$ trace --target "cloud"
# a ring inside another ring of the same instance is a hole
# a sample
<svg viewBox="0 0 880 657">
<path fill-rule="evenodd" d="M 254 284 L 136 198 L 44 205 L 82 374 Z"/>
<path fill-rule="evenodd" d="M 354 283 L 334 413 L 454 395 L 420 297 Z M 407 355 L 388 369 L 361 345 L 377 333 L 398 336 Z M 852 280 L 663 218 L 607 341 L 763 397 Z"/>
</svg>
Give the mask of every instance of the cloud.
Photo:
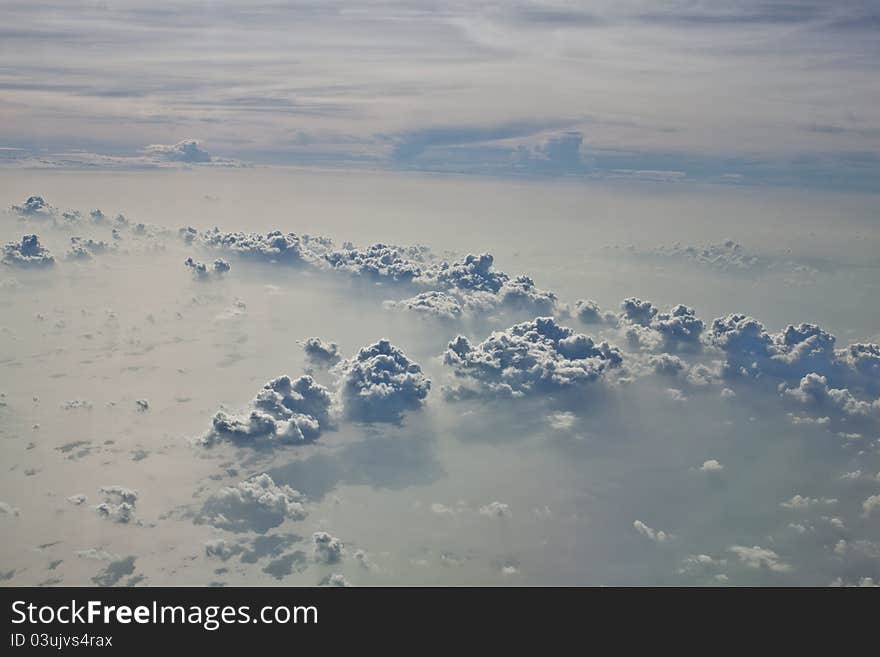
<svg viewBox="0 0 880 657">
<path fill-rule="evenodd" d="M 613 313 L 607 312 L 603 312 L 598 304 L 594 301 L 581 299 L 576 301 L 574 308 L 574 313 L 578 320 L 587 325 L 598 324 L 617 324 L 617 318 Z"/>
<path fill-rule="evenodd" d="M 450 342 L 444 355 L 444 362 L 462 384 L 447 389 L 447 394 L 453 398 L 484 394 L 506 397 L 520 397 L 573 388 L 596 380 L 609 369 L 619 366 L 623 360 L 618 349 L 605 342 L 595 343 L 593 339 L 558 324 L 551 317 L 539 317 L 532 321 L 517 324 L 506 330 L 493 332 L 486 340 L 474 346 L 466 337 L 460 335 Z"/>
<path fill-rule="evenodd" d="M 816 498 L 806 497 L 799 494 L 796 494 L 791 498 L 779 504 L 781 507 L 792 510 L 805 510 L 818 505 L 832 505 L 837 504 L 838 500 L 833 498 Z"/>
<path fill-rule="evenodd" d="M 307 515 L 301 494 L 287 485 L 277 485 L 268 474 L 263 473 L 250 478 L 236 485 L 222 488 L 209 498 L 196 518 L 197 523 L 210 525 L 233 532 L 243 532 L 252 531 L 262 534 L 280 525 L 286 520 L 298 521 L 304 519 Z"/>
<path fill-rule="evenodd" d="M 697 317 L 693 309 L 680 304 L 673 306 L 669 312 L 660 312 L 652 303 L 631 296 L 621 303 L 622 314 L 620 320 L 623 325 L 628 325 L 626 336 L 629 342 L 636 348 L 643 348 L 655 351 L 699 351 L 702 346 L 701 337 L 705 326 L 703 321 Z"/>
<path fill-rule="evenodd" d="M 111 485 L 99 487 L 99 493 L 105 500 L 94 508 L 99 515 L 117 523 L 126 524 L 132 521 L 138 497 L 138 492 L 119 485 Z"/>
<path fill-rule="evenodd" d="M 340 250 L 333 250 L 323 255 L 324 259 L 333 270 L 346 272 L 356 277 L 375 282 L 412 283 L 423 275 L 423 270 L 429 262 L 429 253 L 426 249 L 418 247 L 402 247 L 378 243 L 362 249 L 349 245 Z"/>
<path fill-rule="evenodd" d="M 431 381 L 422 371 L 420 366 L 408 358 L 402 350 L 383 339 L 372 345 L 362 348 L 354 358 L 342 362 L 334 368 L 339 377 L 339 398 L 346 418 L 366 422 L 399 422 L 405 411 L 416 410 L 421 407 L 431 387 Z"/>
<path fill-rule="evenodd" d="M 662 530 L 656 530 L 639 520 L 634 520 L 633 525 L 634 529 L 640 534 L 657 543 L 663 543 L 670 540 L 671 536 Z"/>
<path fill-rule="evenodd" d="M 64 257 L 69 260 L 79 260 L 84 261 L 91 260 L 94 255 L 105 253 L 113 248 L 113 245 L 103 241 L 97 241 L 92 238 L 70 237 L 71 247 Z"/>
<path fill-rule="evenodd" d="M 217 227 L 201 232 L 191 227 L 180 228 L 178 232 L 185 243 L 198 245 L 208 249 L 218 250 L 241 258 L 279 264 L 304 266 L 315 263 L 321 251 L 326 250 L 326 241 L 321 238 L 316 238 L 278 231 L 272 231 L 265 234 L 237 232 L 223 232 Z"/>
<path fill-rule="evenodd" d="M 797 387 L 783 388 L 783 395 L 818 410 L 832 409 L 850 417 L 873 418 L 880 419 L 880 399 L 868 401 L 858 399 L 846 388 L 831 388 L 826 377 L 813 372 L 804 376 L 799 382 Z"/>
<path fill-rule="evenodd" d="M 512 517 L 512 513 L 508 505 L 497 501 L 494 501 L 479 508 L 479 514 L 489 517 L 500 518 L 508 518 Z"/>
<path fill-rule="evenodd" d="M 199 141 L 194 139 L 185 139 L 171 145 L 153 144 L 146 146 L 144 150 L 149 153 L 173 162 L 194 163 L 210 163 L 213 159 L 210 153 L 203 149 Z"/>
<path fill-rule="evenodd" d="M 767 569 L 774 572 L 787 572 L 791 570 L 791 566 L 781 560 L 778 554 L 773 550 L 756 546 L 751 547 L 736 545 L 729 547 L 730 552 L 734 553 L 740 560 L 746 566 L 753 569 Z"/>
<path fill-rule="evenodd" d="M 24 218 L 52 218 L 57 214 L 57 210 L 53 207 L 41 196 L 35 195 L 29 197 L 20 205 L 12 205 L 11 210 L 15 213 Z"/>
<path fill-rule="evenodd" d="M 463 313 L 462 305 L 457 297 L 449 293 L 434 290 L 420 293 L 416 296 L 398 301 L 385 301 L 386 307 L 397 308 L 450 321 L 460 319 Z"/>
<path fill-rule="evenodd" d="M 508 281 L 509 277 L 505 274 L 494 269 L 494 257 L 490 254 L 485 253 L 478 255 L 469 254 L 463 260 L 450 263 L 442 262 L 432 274 L 439 284 L 447 288 L 452 289 L 498 293 L 503 285 Z"/>
<path fill-rule="evenodd" d="M 0 514 L 5 515 L 16 517 L 20 516 L 20 511 L 17 507 L 13 507 L 13 506 L 5 502 L 0 502 Z"/>
<path fill-rule="evenodd" d="M 322 579 L 319 585 L 329 587 L 350 587 L 351 585 L 342 574 L 336 573 L 328 575 Z"/>
<path fill-rule="evenodd" d="M 299 444 L 316 440 L 324 429 L 330 425 L 330 409 L 333 400 L 330 392 L 307 375 L 293 380 L 287 375 L 268 381 L 251 403 L 249 409 L 240 415 L 231 414 L 222 410 L 217 412 L 212 421 L 212 429 L 199 440 L 203 445 L 210 446 L 219 441 L 227 440 L 240 445 L 261 446 L 279 444 Z"/>
<path fill-rule="evenodd" d="M 870 516 L 875 510 L 880 510 L 880 494 L 876 495 L 872 495 L 865 499 L 862 505 L 862 508 L 866 516 Z"/>
<path fill-rule="evenodd" d="M 344 544 L 337 538 L 324 531 L 313 532 L 313 556 L 316 561 L 323 564 L 334 564 L 341 561 L 344 549 Z"/>
<path fill-rule="evenodd" d="M 700 471 L 710 473 L 715 473 L 724 471 L 724 467 L 717 459 L 710 459 L 703 462 L 703 463 L 699 468 Z"/>
<path fill-rule="evenodd" d="M 516 152 L 516 168 L 534 173 L 546 174 L 584 173 L 588 168 L 582 154 L 583 140 L 583 134 L 575 131 L 570 131 L 548 137 L 544 142 L 532 147 L 520 146 Z"/>
<path fill-rule="evenodd" d="M 318 337 L 310 337 L 300 343 L 307 357 L 313 365 L 326 368 L 337 364 L 341 359 L 338 348 L 338 345 L 334 342 L 325 341 Z"/>
<path fill-rule="evenodd" d="M 187 257 L 183 264 L 192 270 L 193 276 L 197 279 L 204 280 L 210 277 L 211 273 L 215 276 L 221 276 L 230 270 L 230 266 L 224 259 L 215 259 L 210 273 L 206 264 L 196 261 L 191 257 Z"/>
<path fill-rule="evenodd" d="M 38 236 L 33 233 L 22 237 L 20 242 L 11 241 L 4 245 L 2 263 L 8 265 L 23 268 L 46 268 L 55 265 L 55 259 L 47 249 L 41 245 Z"/>
<path fill-rule="evenodd" d="M 657 355 L 653 355 L 648 358 L 648 365 L 652 368 L 655 373 L 660 375 L 674 377 L 687 370 L 687 364 L 679 357 L 671 354 L 664 353 Z"/>
</svg>

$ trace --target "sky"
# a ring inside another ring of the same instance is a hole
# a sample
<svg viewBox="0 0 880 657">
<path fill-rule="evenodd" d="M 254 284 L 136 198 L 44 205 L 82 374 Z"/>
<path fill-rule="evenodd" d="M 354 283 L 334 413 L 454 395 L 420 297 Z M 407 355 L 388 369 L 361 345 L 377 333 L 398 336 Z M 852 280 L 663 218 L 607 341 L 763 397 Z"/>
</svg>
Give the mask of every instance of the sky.
<svg viewBox="0 0 880 657">
<path fill-rule="evenodd" d="M 332 3 L 1 3 L 0 44 L 0 464 L 0 585 L 240 585 L 877 586 L 880 582 L 880 263 L 876 9 L 869 3 L 792 3 Z"/>
<path fill-rule="evenodd" d="M 877 6 L 870 2 L 554 2 L 468 3 L 446 2 L 134 2 L 4 2 L 0 12 L 5 27 L 0 45 L 0 142 L 10 160 L 56 166 L 149 166 L 168 159 L 198 161 L 199 153 L 176 155 L 147 148 L 194 138 L 213 157 L 250 163 L 470 172 L 496 175 L 626 177 L 877 190 L 880 123 L 876 62 L 879 54 Z"/>
</svg>

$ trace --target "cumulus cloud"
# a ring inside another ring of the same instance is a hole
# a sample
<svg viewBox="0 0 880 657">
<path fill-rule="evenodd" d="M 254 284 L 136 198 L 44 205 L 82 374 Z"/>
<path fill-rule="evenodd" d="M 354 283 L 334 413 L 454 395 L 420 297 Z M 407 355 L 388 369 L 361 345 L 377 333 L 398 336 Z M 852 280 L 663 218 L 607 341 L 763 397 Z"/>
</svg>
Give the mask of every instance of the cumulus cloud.
<svg viewBox="0 0 880 657">
<path fill-rule="evenodd" d="M 653 355 L 648 358 L 648 364 L 656 374 L 674 377 L 687 370 L 687 365 L 680 357 L 667 353 L 663 353 L 658 355 Z"/>
<path fill-rule="evenodd" d="M 730 552 L 736 555 L 743 564 L 752 569 L 767 569 L 774 572 L 787 572 L 791 570 L 791 566 L 781 560 L 778 554 L 773 550 L 756 546 L 751 547 L 735 545 L 729 548 Z"/>
<path fill-rule="evenodd" d="M 714 320 L 709 335 L 709 342 L 725 353 L 724 373 L 728 376 L 736 375 L 751 376 L 771 375 L 786 378 L 800 377 L 810 372 L 828 373 L 833 365 L 835 337 L 813 324 L 788 325 L 780 334 L 770 335 L 758 320 L 742 314 L 731 314 Z"/>
<path fill-rule="evenodd" d="M 671 536 L 662 530 L 655 530 L 640 520 L 634 520 L 633 525 L 634 529 L 640 534 L 657 543 L 663 543 L 670 540 Z"/>
<path fill-rule="evenodd" d="M 385 301 L 386 307 L 397 308 L 445 320 L 457 320 L 462 316 L 463 308 L 458 298 L 450 293 L 434 290 L 420 293 L 416 296 L 398 301 Z"/>
<path fill-rule="evenodd" d="M 724 470 L 724 466 L 716 459 L 710 459 L 703 462 L 703 464 L 699 467 L 699 471 L 711 473 L 721 472 Z"/>
<path fill-rule="evenodd" d="M 203 148 L 198 140 L 192 139 L 185 139 L 170 145 L 156 144 L 152 144 L 145 147 L 145 151 L 149 153 L 174 162 L 195 163 L 208 163 L 212 161 L 212 156 Z"/>
<path fill-rule="evenodd" d="M 333 401 L 330 392 L 308 375 L 293 379 L 285 375 L 269 381 L 252 401 L 248 410 L 239 415 L 218 411 L 212 421 L 212 428 L 201 440 L 202 444 L 209 446 L 219 441 L 226 440 L 242 445 L 260 446 L 270 444 L 296 444 L 315 441 L 330 424 L 329 412 Z"/>
<path fill-rule="evenodd" d="M 126 524 L 132 521 L 138 497 L 138 492 L 119 485 L 111 485 L 99 487 L 99 494 L 103 496 L 104 501 L 95 507 L 96 512 L 103 517 L 118 523 Z"/>
<path fill-rule="evenodd" d="M 633 297 L 622 300 L 621 306 L 622 312 L 619 320 L 626 328 L 627 340 L 636 347 L 656 351 L 698 351 L 702 345 L 701 337 L 705 326 L 703 321 L 697 317 L 694 309 L 680 304 L 673 307 L 667 312 L 662 312 L 650 302 Z"/>
<path fill-rule="evenodd" d="M 339 352 L 338 345 L 334 342 L 325 341 L 318 337 L 310 337 L 300 343 L 307 357 L 312 364 L 321 367 L 329 367 L 338 363 L 341 359 Z"/>
<path fill-rule="evenodd" d="M 872 495 L 863 501 L 862 508 L 866 516 L 870 516 L 874 511 L 880 510 L 880 494 L 876 495 Z"/>
<path fill-rule="evenodd" d="M 606 370 L 621 365 L 622 359 L 619 350 L 605 342 L 596 343 L 592 338 L 560 325 L 552 317 L 539 317 L 532 321 L 517 324 L 506 330 L 493 332 L 485 341 L 473 346 L 466 337 L 460 335 L 450 342 L 444 356 L 444 362 L 462 383 L 447 391 L 451 397 L 464 397 L 482 393 L 510 397 L 518 397 L 572 388 L 594 381 L 603 375 Z"/>
<path fill-rule="evenodd" d="M 339 377 L 339 397 L 344 414 L 348 419 L 367 422 L 399 422 L 406 411 L 420 409 L 431 387 L 431 381 L 422 371 L 420 366 L 408 358 L 402 350 L 383 339 L 360 350 L 356 357 L 342 362 L 334 368 Z"/>
<path fill-rule="evenodd" d="M 37 235 L 31 234 L 22 237 L 19 242 L 11 241 L 4 245 L 1 263 L 8 265 L 23 268 L 41 268 L 52 267 L 55 263 L 55 259 L 48 250 L 42 246 Z"/>
<path fill-rule="evenodd" d="M 783 387 L 783 394 L 789 398 L 820 411 L 831 409 L 853 418 L 880 418 L 880 399 L 870 400 L 859 400 L 846 388 L 830 388 L 827 377 L 812 372 L 802 378 L 796 387 L 787 388 Z"/>
<path fill-rule="evenodd" d="M 595 301 L 582 299 L 576 301 L 574 307 L 574 313 L 578 320 L 585 324 L 591 325 L 594 324 L 617 324 L 617 317 L 614 313 L 602 311 L 599 305 Z"/>
<path fill-rule="evenodd" d="M 187 257 L 183 264 L 191 270 L 195 278 L 203 280 L 208 278 L 212 275 L 219 276 L 229 271 L 231 267 L 224 259 L 215 259 L 210 270 L 206 264 L 196 261 L 191 257 Z"/>
<path fill-rule="evenodd" d="M 105 242 L 87 238 L 77 237 L 75 236 L 70 238 L 71 246 L 65 257 L 70 260 L 91 260 L 94 255 L 105 253 L 115 247 Z"/>
<path fill-rule="evenodd" d="M 489 517 L 500 518 L 508 518 L 512 516 L 512 512 L 507 504 L 496 501 L 494 501 L 479 508 L 479 514 Z"/>
<path fill-rule="evenodd" d="M 191 227 L 185 227 L 178 231 L 181 238 L 188 244 L 196 244 L 207 249 L 217 250 L 244 259 L 283 264 L 304 266 L 315 263 L 327 246 L 327 240 L 323 238 L 312 238 L 306 235 L 300 236 L 294 233 L 283 233 L 279 231 L 273 231 L 265 234 L 237 232 L 223 232 L 217 227 L 201 232 Z"/>
<path fill-rule="evenodd" d="M 350 587 L 351 585 L 342 574 L 334 573 L 323 578 L 320 583 L 320 586 L 333 587 Z"/>
<path fill-rule="evenodd" d="M 196 522 L 207 524 L 233 532 L 243 532 L 252 531 L 263 534 L 288 520 L 298 521 L 307 517 L 303 497 L 299 492 L 286 485 L 277 485 L 268 474 L 263 473 L 250 478 L 236 485 L 222 488 L 209 498 L 196 518 Z"/>
<path fill-rule="evenodd" d="M 11 210 L 15 213 L 24 218 L 52 218 L 58 212 L 41 196 L 35 195 L 29 197 L 20 205 L 12 205 Z"/>
<path fill-rule="evenodd" d="M 334 537 L 325 531 L 313 532 L 313 556 L 316 561 L 323 564 L 334 564 L 339 562 L 342 558 L 344 547 L 343 542 L 339 539 Z"/>
<path fill-rule="evenodd" d="M 322 255 L 325 261 L 332 269 L 345 272 L 353 276 L 376 282 L 411 283 L 420 278 L 430 261 L 429 251 L 423 247 L 402 247 L 378 243 L 362 249 L 349 244 L 338 250 L 332 250 Z"/>
</svg>

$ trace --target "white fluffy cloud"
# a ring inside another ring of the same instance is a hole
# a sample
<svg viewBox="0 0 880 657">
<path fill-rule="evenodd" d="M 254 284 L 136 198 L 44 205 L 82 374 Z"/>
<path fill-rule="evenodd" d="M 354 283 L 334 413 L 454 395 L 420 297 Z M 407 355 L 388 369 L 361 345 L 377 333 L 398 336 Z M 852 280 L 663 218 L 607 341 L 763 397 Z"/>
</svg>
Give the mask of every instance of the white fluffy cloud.
<svg viewBox="0 0 880 657">
<path fill-rule="evenodd" d="M 311 376 L 303 376 L 293 380 L 288 376 L 282 376 L 268 382 L 252 401 L 248 410 L 239 415 L 218 411 L 212 421 L 212 428 L 201 440 L 202 444 L 210 446 L 218 441 L 227 440 L 243 445 L 286 444 L 297 444 L 316 440 L 330 423 L 329 411 L 332 404 L 332 396 L 326 388 L 315 382 Z"/>
<path fill-rule="evenodd" d="M 398 422 L 406 411 L 420 409 L 431 387 L 431 381 L 422 371 L 420 366 L 408 358 L 403 351 L 386 340 L 381 340 L 376 343 L 362 348 L 354 358 L 342 362 L 334 368 L 339 377 L 339 397 L 345 417 L 352 420 L 368 422 Z"/>
<path fill-rule="evenodd" d="M 791 566 L 783 561 L 775 551 L 757 546 L 750 547 L 746 546 L 734 545 L 729 548 L 732 553 L 736 555 L 743 564 L 752 569 L 767 569 L 774 572 L 787 572 L 791 570 Z"/>
<path fill-rule="evenodd" d="M 444 356 L 444 363 L 452 369 L 460 384 L 447 390 L 451 397 L 462 397 L 481 394 L 517 397 L 576 387 L 597 380 L 606 370 L 621 365 L 622 357 L 618 349 L 605 342 L 596 343 L 592 338 L 560 325 L 551 317 L 539 317 L 532 321 L 518 324 L 504 331 L 495 331 L 484 341 L 474 346 L 465 336 L 459 336 L 450 342 Z"/>
</svg>

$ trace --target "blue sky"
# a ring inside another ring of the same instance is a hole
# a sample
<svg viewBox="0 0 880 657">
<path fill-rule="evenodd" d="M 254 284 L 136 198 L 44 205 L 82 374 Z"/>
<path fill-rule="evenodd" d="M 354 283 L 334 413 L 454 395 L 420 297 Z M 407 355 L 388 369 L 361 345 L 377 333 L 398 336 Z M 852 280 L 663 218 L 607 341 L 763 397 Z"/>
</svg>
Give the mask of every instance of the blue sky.
<svg viewBox="0 0 880 657">
<path fill-rule="evenodd" d="M 123 2 L 5 2 L 0 10 L 0 132 L 1 160 L 69 166 L 152 166 L 163 161 L 147 146 L 197 138 L 203 149 L 227 163 L 234 159 L 253 163 L 443 171 L 500 175 L 613 177 L 833 187 L 875 191 L 880 185 L 880 89 L 878 74 L 880 12 L 871 2 L 542 2 L 468 3 L 403 0 L 399 2 Z"/>
</svg>

